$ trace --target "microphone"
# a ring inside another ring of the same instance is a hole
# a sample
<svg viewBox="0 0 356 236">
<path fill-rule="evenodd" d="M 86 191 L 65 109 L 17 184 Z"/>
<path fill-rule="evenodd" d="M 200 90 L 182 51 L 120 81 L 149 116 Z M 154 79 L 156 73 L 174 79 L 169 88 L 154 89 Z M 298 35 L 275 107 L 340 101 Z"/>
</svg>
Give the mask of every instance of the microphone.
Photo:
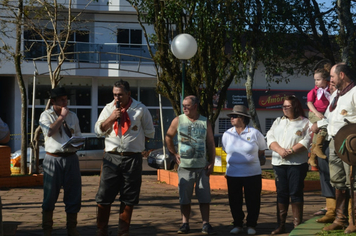
<svg viewBox="0 0 356 236">
<path fill-rule="evenodd" d="M 120 110 L 120 104 L 118 100 L 116 103 L 116 108 L 119 108 Z M 117 119 L 118 125 L 120 125 L 120 121 L 121 117 L 120 117 Z"/>
</svg>

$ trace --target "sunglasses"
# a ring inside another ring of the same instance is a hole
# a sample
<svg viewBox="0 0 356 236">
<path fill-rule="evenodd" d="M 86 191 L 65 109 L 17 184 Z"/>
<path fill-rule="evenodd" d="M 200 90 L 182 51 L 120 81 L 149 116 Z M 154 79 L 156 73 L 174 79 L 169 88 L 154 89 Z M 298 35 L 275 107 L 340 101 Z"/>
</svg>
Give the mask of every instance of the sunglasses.
<svg viewBox="0 0 356 236">
<path fill-rule="evenodd" d="M 242 118 L 245 116 L 241 115 L 233 114 L 229 116 L 231 117 L 229 118 L 234 118 L 232 119 L 238 118 Z"/>
</svg>

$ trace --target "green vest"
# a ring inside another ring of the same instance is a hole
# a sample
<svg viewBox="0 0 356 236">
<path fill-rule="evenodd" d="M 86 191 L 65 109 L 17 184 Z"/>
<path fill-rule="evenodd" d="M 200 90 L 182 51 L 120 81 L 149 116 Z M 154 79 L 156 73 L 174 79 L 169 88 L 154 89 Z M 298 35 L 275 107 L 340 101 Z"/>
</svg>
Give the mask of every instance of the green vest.
<svg viewBox="0 0 356 236">
<path fill-rule="evenodd" d="M 178 152 L 181 159 L 180 167 L 187 168 L 204 168 L 207 164 L 206 146 L 207 126 L 207 118 L 200 115 L 198 119 L 194 122 L 190 121 L 186 115 L 184 114 L 179 116 L 178 133 Z"/>
</svg>

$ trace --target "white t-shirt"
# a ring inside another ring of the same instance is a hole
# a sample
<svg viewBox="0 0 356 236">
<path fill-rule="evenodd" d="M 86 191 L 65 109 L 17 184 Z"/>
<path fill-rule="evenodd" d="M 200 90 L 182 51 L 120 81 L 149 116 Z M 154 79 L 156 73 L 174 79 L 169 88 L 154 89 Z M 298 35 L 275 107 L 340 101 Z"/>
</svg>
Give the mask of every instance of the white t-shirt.
<svg viewBox="0 0 356 236">
<path fill-rule="evenodd" d="M 239 135 L 234 127 L 230 128 L 223 134 L 222 141 L 223 148 L 227 155 L 226 160 L 227 164 L 226 169 L 226 175 L 233 177 L 244 177 L 253 176 L 261 174 L 261 170 L 260 163 L 258 155 L 258 151 L 263 150 L 267 148 L 265 140 L 263 135 L 256 129 L 252 127 L 246 126 L 245 130 Z"/>
</svg>

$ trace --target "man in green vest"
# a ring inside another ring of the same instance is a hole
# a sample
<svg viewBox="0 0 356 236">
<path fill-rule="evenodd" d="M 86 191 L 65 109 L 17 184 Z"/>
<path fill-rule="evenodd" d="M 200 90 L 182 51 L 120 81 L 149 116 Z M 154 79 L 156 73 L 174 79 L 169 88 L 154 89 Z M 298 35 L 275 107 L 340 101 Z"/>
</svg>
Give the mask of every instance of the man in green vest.
<svg viewBox="0 0 356 236">
<path fill-rule="evenodd" d="M 190 229 L 189 224 L 189 220 L 191 209 L 191 199 L 193 194 L 194 184 L 195 186 L 195 192 L 199 202 L 203 222 L 202 233 L 207 234 L 216 234 L 209 222 L 209 215 L 211 198 L 210 191 L 209 176 L 213 171 L 215 159 L 215 150 L 214 137 L 211 125 L 207 118 L 198 113 L 199 100 L 196 96 L 190 95 L 183 100 L 183 114 L 175 118 L 172 122 L 168 130 L 165 138 L 168 149 L 171 153 L 175 155 L 177 164 L 179 165 L 178 169 L 179 185 L 178 183 L 182 220 L 183 224 L 178 231 L 179 235 L 188 233 Z M 173 139 L 178 133 L 178 153 L 175 149 Z"/>
</svg>

